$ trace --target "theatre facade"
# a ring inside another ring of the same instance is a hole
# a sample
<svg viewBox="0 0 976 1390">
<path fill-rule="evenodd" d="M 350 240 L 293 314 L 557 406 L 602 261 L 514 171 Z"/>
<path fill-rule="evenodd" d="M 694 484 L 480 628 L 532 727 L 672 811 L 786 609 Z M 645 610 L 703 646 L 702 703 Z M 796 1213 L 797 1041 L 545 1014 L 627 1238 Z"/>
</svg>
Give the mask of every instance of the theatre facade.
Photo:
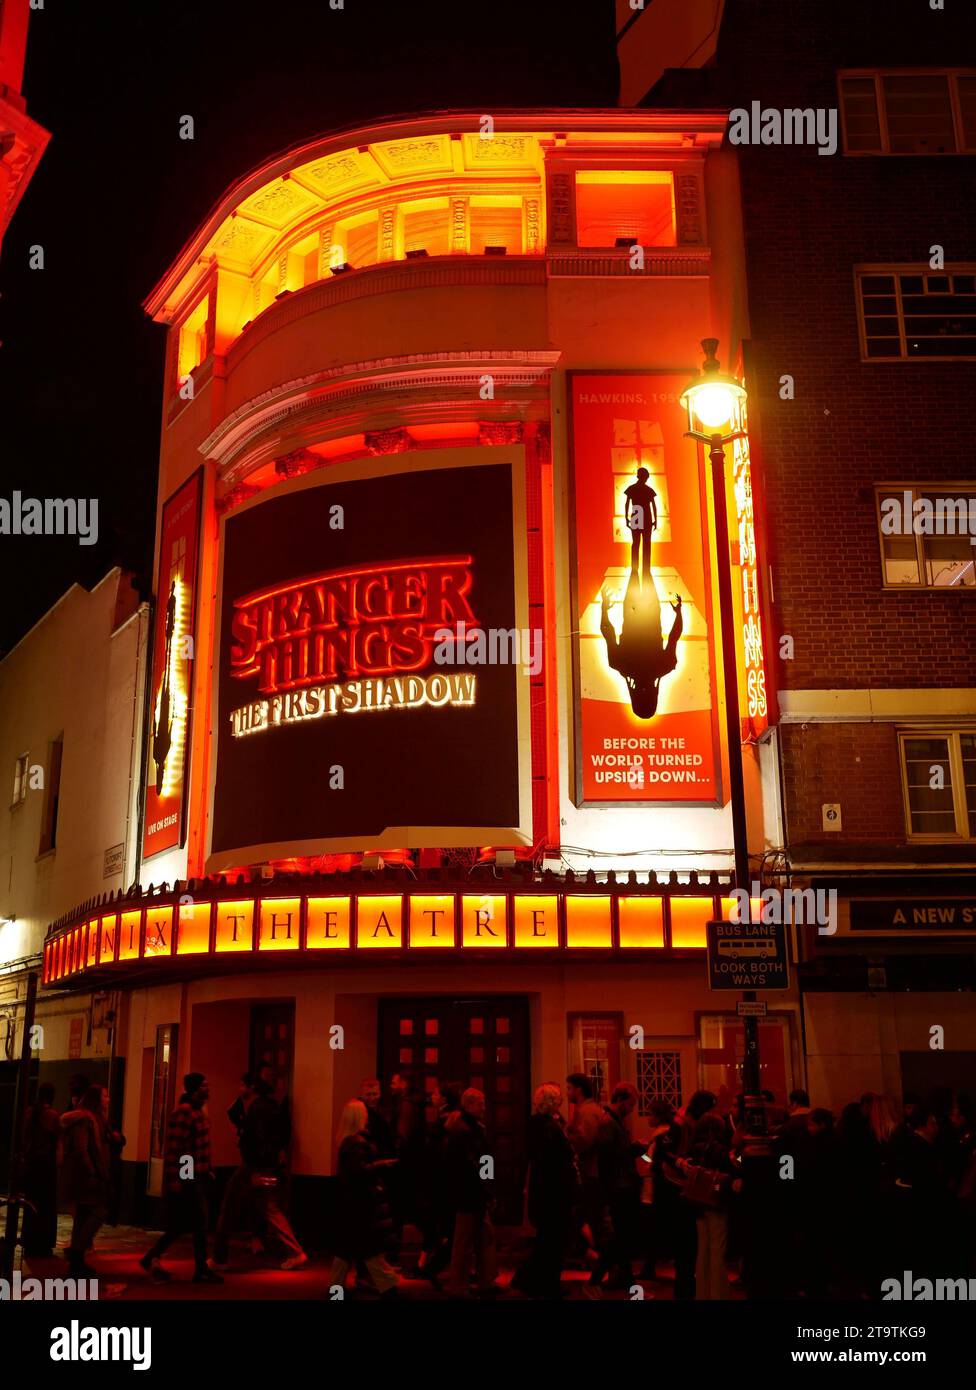
<svg viewBox="0 0 976 1390">
<path fill-rule="evenodd" d="M 741 223 L 734 152 L 722 149 L 723 112 L 528 110 L 486 116 L 459 112 L 391 120 L 313 140 L 246 175 L 223 196 L 145 303 L 167 334 L 139 886 L 81 906 L 53 925 L 44 948 L 44 988 L 119 991 L 116 1060 L 123 1071 L 128 1206 L 137 1217 L 160 1192 L 163 1121 L 187 1069 L 210 1077 L 216 1163 L 235 1162 L 234 1132 L 221 1122 L 244 1070 L 268 1059 L 291 1103 L 296 1204 L 307 1212 L 332 1169 L 335 1120 L 364 1077 L 408 1074 L 422 1092 L 451 1079 L 485 1091 L 504 1216 L 519 1220 L 524 1133 L 533 1086 L 583 1069 L 605 1090 L 620 1079 L 677 1104 L 703 1084 L 727 1099 L 741 1087 L 742 1019 L 707 983 L 704 923 L 726 912 L 734 881 L 714 514 L 709 478 L 678 398 L 700 363 L 699 339 L 719 337 L 723 361 L 749 384 Z M 769 846 L 781 845 L 776 739 L 767 678 L 761 494 L 744 421 L 726 470 L 749 847 L 757 881 Z M 763 1082 L 780 1098 L 804 1077 L 795 994 L 771 992 L 760 1032 Z"/>
</svg>

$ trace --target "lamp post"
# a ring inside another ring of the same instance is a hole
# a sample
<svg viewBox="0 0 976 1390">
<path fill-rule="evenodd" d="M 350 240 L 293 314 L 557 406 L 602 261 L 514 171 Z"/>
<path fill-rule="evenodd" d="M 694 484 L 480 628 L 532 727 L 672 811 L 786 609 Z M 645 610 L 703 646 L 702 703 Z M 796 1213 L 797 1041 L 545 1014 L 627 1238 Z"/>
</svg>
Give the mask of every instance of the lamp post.
<svg viewBox="0 0 976 1390">
<path fill-rule="evenodd" d="M 718 339 L 708 338 L 700 343 L 706 355 L 701 374 L 689 383 L 680 399 L 689 414 L 687 436 L 707 446 L 711 466 L 718 569 L 719 598 L 733 840 L 735 886 L 750 892 L 750 881 L 735 634 L 725 468 L 725 445 L 745 436 L 734 427 L 737 407 L 746 397 L 745 388 L 733 378 L 722 373 L 716 354 Z M 743 1067 L 743 1087 L 746 1095 L 758 1097 L 760 1089 L 758 1022 L 754 1016 L 744 1018 L 745 1052 Z M 755 991 L 745 991 L 744 1000 L 755 1000 Z"/>
</svg>

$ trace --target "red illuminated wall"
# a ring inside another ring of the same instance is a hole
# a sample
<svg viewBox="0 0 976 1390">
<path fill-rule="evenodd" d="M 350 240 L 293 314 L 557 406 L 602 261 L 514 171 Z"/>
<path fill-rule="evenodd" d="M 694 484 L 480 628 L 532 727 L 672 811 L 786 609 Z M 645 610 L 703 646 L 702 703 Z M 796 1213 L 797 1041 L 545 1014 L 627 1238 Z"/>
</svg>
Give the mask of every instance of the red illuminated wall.
<svg viewBox="0 0 976 1390">
<path fill-rule="evenodd" d="M 35 169 L 49 138 L 49 134 L 27 116 L 25 97 L 21 95 L 30 8 L 29 0 L 5 0 L 0 6 L 0 130 L 4 138 L 0 153 L 0 239 L 2 237 Z"/>
</svg>

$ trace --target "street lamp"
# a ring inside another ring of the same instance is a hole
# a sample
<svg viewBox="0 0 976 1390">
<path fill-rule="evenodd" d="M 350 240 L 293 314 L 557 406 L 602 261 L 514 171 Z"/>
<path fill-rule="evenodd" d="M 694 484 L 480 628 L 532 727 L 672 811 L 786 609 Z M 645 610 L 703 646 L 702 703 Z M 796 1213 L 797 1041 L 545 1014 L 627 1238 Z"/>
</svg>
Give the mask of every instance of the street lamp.
<svg viewBox="0 0 976 1390">
<path fill-rule="evenodd" d="M 747 394 L 744 387 L 732 377 L 722 373 L 716 354 L 718 340 L 710 337 L 700 342 L 705 354 L 701 375 L 691 380 L 680 398 L 688 413 L 687 436 L 707 446 L 712 470 L 712 486 L 715 521 L 719 595 L 734 858 L 735 886 L 750 894 L 750 881 L 735 634 L 725 470 L 725 445 L 744 437 L 744 432 L 734 427 Z M 754 1016 L 745 1017 L 745 1053 L 743 1065 L 743 1084 L 746 1095 L 758 1096 L 760 1088 L 758 1022 Z M 745 991 L 744 1000 L 755 1000 L 755 991 Z"/>
<path fill-rule="evenodd" d="M 733 421 L 738 405 L 746 399 L 746 390 L 736 379 L 721 372 L 719 362 L 715 354 L 719 340 L 710 338 L 701 341 L 701 346 L 706 354 L 701 376 L 693 379 L 685 389 L 680 401 L 688 410 L 689 425 L 688 434 L 705 443 L 722 445 L 742 436 L 741 430 L 722 435 L 721 427 Z M 710 432 L 706 435 L 695 429 L 695 419 Z"/>
</svg>

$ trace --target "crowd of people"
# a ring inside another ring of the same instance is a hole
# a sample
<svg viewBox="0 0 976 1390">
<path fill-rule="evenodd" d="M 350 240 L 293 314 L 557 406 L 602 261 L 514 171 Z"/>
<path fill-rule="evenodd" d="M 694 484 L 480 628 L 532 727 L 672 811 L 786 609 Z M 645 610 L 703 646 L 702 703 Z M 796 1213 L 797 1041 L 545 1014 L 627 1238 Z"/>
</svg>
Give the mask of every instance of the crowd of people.
<svg viewBox="0 0 976 1390">
<path fill-rule="evenodd" d="M 909 1269 L 919 1276 L 966 1277 L 976 1271 L 976 1124 L 967 1097 L 945 1094 L 929 1105 L 907 1096 L 900 1121 L 887 1097 L 868 1092 L 840 1113 L 811 1106 L 806 1091 L 794 1090 L 782 1110 L 768 1092 L 751 1104 L 740 1095 L 730 1113 L 720 1113 L 715 1095 L 699 1090 L 677 1111 L 666 1099 L 650 1102 L 648 1136 L 633 1136 L 639 1094 L 627 1082 L 615 1086 L 607 1104 L 597 1102 L 590 1077 L 574 1073 L 563 1088 L 550 1082 L 536 1089 L 528 1131 L 524 1223 L 533 1234 L 528 1252 L 518 1263 L 509 1287 L 526 1297 L 558 1298 L 567 1292 L 563 1271 L 575 1266 L 592 1297 L 614 1289 L 651 1295 L 658 1276 L 671 1276 L 676 1299 L 724 1299 L 737 1289 L 749 1297 L 877 1297 L 882 1279 Z M 425 1105 L 404 1077 L 395 1077 L 385 1104 L 379 1081 L 370 1078 L 344 1109 L 338 1139 L 339 1227 L 332 1284 L 343 1284 L 356 1268 L 357 1284 L 392 1298 L 404 1223 L 411 1220 L 423 1234 L 417 1272 L 455 1298 L 498 1293 L 492 1216 L 493 1190 L 484 1095 L 477 1090 L 438 1085 Z"/>
<path fill-rule="evenodd" d="M 677 1111 L 667 1100 L 653 1099 L 636 1138 L 638 1093 L 628 1082 L 616 1085 L 605 1105 L 597 1100 L 591 1078 L 573 1073 L 565 1087 L 547 1082 L 536 1089 L 527 1130 L 523 1225 L 529 1247 L 518 1252 L 509 1290 L 526 1298 L 557 1299 L 569 1290 L 563 1271 L 576 1270 L 577 1285 L 593 1298 L 615 1289 L 653 1298 L 655 1281 L 669 1278 L 677 1299 L 723 1299 L 738 1289 L 745 1297 L 877 1297 L 882 1280 L 909 1270 L 916 1276 L 953 1279 L 976 1274 L 976 1118 L 968 1097 L 947 1093 L 928 1103 L 906 1096 L 900 1119 L 887 1097 L 868 1092 L 836 1116 L 796 1089 L 781 1110 L 768 1092 L 722 1113 L 713 1094 L 699 1090 Z M 404 1261 L 404 1231 L 409 1225 L 421 1234 L 416 1274 L 453 1299 L 500 1294 L 494 1233 L 495 1179 L 485 1095 L 447 1082 L 421 1094 L 400 1074 L 385 1092 L 379 1080 L 368 1077 L 342 1109 L 336 1143 L 329 1297 L 355 1279 L 356 1291 L 396 1298 Z M 206 1076 L 191 1072 L 167 1127 L 164 1164 L 165 1230 L 140 1263 L 152 1280 L 168 1281 L 163 1255 L 183 1233 L 193 1237 L 195 1283 L 221 1283 L 234 1234 L 249 1232 L 254 1251 L 277 1249 L 284 1271 L 309 1263 L 287 1215 L 290 1120 L 287 1098 L 276 1094 L 272 1070 L 246 1075 L 227 1117 L 236 1130 L 241 1161 L 225 1186 L 208 1257 L 214 1179 Z M 75 1213 L 67 1260 L 74 1276 L 93 1276 L 89 1255 L 98 1230 L 117 1204 L 117 1171 L 125 1137 L 109 1126 L 107 1090 L 76 1076 L 69 1110 L 59 1116 L 50 1086 L 40 1086 L 25 1132 L 25 1252 L 49 1254 L 55 1244 L 60 1160 L 63 1198 Z"/>
</svg>

